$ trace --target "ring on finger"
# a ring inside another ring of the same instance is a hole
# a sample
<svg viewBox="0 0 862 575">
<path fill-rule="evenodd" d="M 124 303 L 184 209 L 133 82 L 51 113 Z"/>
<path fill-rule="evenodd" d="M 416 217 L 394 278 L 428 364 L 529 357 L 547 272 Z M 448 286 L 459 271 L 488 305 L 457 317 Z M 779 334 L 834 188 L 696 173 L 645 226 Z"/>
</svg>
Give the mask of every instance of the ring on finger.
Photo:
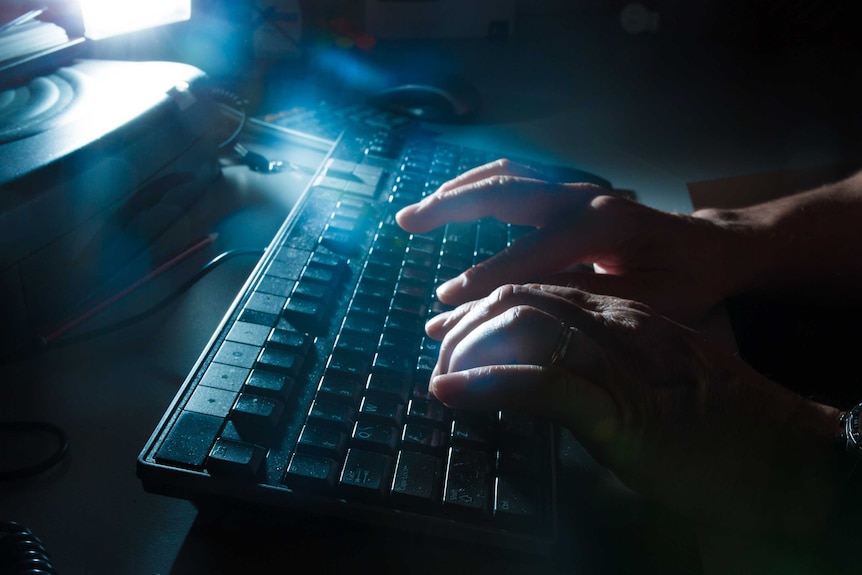
<svg viewBox="0 0 862 575">
<path fill-rule="evenodd" d="M 560 322 L 561 332 L 549 359 L 549 365 L 558 365 L 562 363 L 566 357 L 573 333 L 575 328 L 567 326 L 564 322 Z"/>
</svg>

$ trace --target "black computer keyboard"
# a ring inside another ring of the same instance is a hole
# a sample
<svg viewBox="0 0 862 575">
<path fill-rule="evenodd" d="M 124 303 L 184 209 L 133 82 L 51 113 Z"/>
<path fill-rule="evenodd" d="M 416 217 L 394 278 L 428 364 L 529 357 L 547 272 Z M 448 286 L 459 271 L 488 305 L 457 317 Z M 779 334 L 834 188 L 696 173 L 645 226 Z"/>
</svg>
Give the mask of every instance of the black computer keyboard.
<svg viewBox="0 0 862 575">
<path fill-rule="evenodd" d="M 450 410 L 428 393 L 428 384 L 440 344 L 424 335 L 425 320 L 447 307 L 434 298 L 434 287 L 503 248 L 524 231 L 492 219 L 450 225 L 426 234 L 408 234 L 395 223 L 394 214 L 402 207 L 415 202 L 458 173 L 497 157 L 493 154 L 442 143 L 418 129 L 390 130 L 358 122 L 345 132 L 267 250 L 138 458 L 138 472 L 147 490 L 193 500 L 200 505 L 212 503 L 285 517 L 307 514 L 339 518 L 479 543 L 535 551 L 548 550 L 555 539 L 555 432 L 548 422 L 518 413 L 500 412 L 480 413 Z M 585 172 L 580 179 L 610 184 Z"/>
</svg>

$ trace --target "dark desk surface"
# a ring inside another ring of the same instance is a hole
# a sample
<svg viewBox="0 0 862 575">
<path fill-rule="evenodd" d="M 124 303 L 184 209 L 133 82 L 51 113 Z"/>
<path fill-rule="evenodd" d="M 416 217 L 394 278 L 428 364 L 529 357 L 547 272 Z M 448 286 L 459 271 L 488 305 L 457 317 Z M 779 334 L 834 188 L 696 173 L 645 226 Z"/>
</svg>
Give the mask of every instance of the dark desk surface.
<svg viewBox="0 0 862 575">
<path fill-rule="evenodd" d="M 609 178 L 617 187 L 635 190 L 643 202 L 665 210 L 690 211 L 687 182 L 846 160 L 859 132 L 859 115 L 842 115 L 829 91 L 858 76 L 859 67 L 844 69 L 828 83 L 815 84 L 788 70 L 793 65 L 816 72 L 810 61 L 768 57 L 742 59 L 722 50 L 696 52 L 664 36 L 627 36 L 612 27 L 525 20 L 517 38 L 501 45 L 470 39 L 442 44 L 409 43 L 412 50 L 436 49 L 471 75 L 487 99 L 477 124 L 447 128 L 444 138 L 522 156 L 535 156 L 584 167 Z M 168 309 L 131 328 L 107 337 L 65 347 L 0 368 L 0 420 L 31 419 L 53 422 L 67 431 L 72 448 L 61 466 L 37 478 L 0 486 L 0 518 L 22 521 L 43 537 L 63 574 L 160 574 L 256 572 L 274 566 L 315 565 L 320 572 L 388 572 L 487 571 L 486 555 L 420 540 L 408 544 L 417 556 L 394 551 L 391 535 L 353 532 L 334 526 L 267 532 L 245 526 L 213 526 L 187 502 L 144 493 L 135 474 L 135 458 L 255 263 L 253 257 L 237 258 L 214 271 Z M 692 573 L 700 568 L 693 531 L 683 522 L 644 505 L 589 460 L 575 444 L 567 443 L 562 478 L 566 533 L 572 534 L 554 558 L 524 560 L 496 557 L 491 566 L 495 572 Z M 225 170 L 226 179 L 188 215 L 188 224 L 221 234 L 210 250 L 173 271 L 164 282 L 178 284 L 208 258 L 226 249 L 265 247 L 308 178 L 295 172 L 266 177 L 234 166 Z M 160 298 L 171 286 L 158 282 L 111 309 L 101 321 L 109 322 Z M 320 151 L 298 149 L 287 143 L 278 152 L 313 166 Z M 357 555 L 365 564 L 349 568 L 346 559 Z M 346 544 L 346 551 L 332 551 L 337 543 Z M 405 57 L 395 50 L 385 58 Z"/>
</svg>

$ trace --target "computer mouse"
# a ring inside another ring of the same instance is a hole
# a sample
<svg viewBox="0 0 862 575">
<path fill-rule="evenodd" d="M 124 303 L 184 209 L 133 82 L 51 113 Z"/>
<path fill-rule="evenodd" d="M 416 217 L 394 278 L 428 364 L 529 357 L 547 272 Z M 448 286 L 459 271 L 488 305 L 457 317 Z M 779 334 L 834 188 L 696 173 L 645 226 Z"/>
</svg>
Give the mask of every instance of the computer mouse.
<svg viewBox="0 0 862 575">
<path fill-rule="evenodd" d="M 381 108 L 395 112 L 408 115 L 420 120 L 439 123 L 464 123 L 475 117 L 480 106 L 480 97 L 478 91 L 470 84 L 464 81 L 450 81 L 433 82 L 408 82 L 384 89 L 372 96 L 372 103 Z"/>
</svg>

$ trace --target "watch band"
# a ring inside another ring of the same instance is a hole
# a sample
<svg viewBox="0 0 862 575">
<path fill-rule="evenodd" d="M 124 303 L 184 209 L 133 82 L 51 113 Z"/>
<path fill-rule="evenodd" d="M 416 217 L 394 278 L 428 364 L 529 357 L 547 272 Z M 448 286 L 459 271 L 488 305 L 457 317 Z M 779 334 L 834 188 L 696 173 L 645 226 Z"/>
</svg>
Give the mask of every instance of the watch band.
<svg viewBox="0 0 862 575">
<path fill-rule="evenodd" d="M 860 430 L 860 414 L 862 414 L 862 403 L 859 403 L 846 412 L 842 413 L 839 423 L 839 441 L 843 446 L 845 453 L 854 457 L 862 459 L 862 430 Z"/>
</svg>

